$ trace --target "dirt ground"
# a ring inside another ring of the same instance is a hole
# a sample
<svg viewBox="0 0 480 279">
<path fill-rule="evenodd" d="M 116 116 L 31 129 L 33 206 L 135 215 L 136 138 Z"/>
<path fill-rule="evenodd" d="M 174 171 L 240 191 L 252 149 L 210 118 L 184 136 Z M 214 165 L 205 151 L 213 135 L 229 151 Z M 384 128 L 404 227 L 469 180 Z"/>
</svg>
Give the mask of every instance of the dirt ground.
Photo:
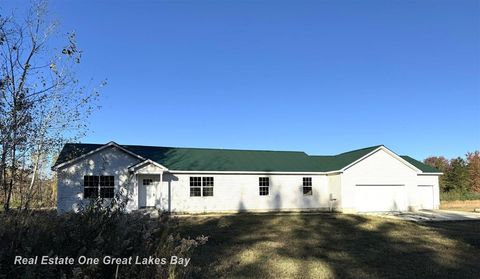
<svg viewBox="0 0 480 279">
<path fill-rule="evenodd" d="M 441 208 L 439 209 L 464 211 L 473 212 L 475 208 L 479 208 L 480 210 L 480 200 L 467 200 L 465 201 L 441 201 L 440 207 Z"/>
</svg>

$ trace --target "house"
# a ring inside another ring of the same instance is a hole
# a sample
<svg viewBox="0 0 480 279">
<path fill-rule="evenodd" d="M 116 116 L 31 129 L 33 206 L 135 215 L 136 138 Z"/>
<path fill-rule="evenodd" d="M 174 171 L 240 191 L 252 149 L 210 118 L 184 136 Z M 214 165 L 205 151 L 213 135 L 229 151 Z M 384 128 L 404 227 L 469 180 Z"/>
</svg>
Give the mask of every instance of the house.
<svg viewBox="0 0 480 279">
<path fill-rule="evenodd" d="M 118 189 L 123 189 L 129 195 L 128 210 L 133 210 L 150 207 L 176 213 L 258 211 L 281 210 L 291 211 L 332 210 L 344 212 L 397 211 L 439 208 L 439 171 L 408 156 L 399 156 L 382 145 L 365 148 L 330 156 L 312 156 L 302 152 L 185 148 L 124 145 L 111 142 L 105 144 L 65 144 L 53 168 L 58 174 L 58 212 L 74 210 L 79 204 L 99 195 L 104 198 L 111 198 Z"/>
</svg>

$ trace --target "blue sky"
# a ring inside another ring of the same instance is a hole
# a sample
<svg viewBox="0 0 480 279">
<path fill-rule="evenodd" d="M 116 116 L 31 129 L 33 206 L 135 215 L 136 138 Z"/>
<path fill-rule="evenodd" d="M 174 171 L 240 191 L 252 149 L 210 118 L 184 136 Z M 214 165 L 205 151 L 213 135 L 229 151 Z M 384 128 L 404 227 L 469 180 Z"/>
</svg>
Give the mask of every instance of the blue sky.
<svg viewBox="0 0 480 279">
<path fill-rule="evenodd" d="M 125 144 L 252 149 L 303 150 L 310 154 L 332 154 L 382 143 L 399 154 L 407 154 L 420 159 L 430 155 L 461 156 L 480 147 L 480 1 L 368 1 L 116 1 L 50 1 L 51 16 L 61 22 L 61 32 L 76 31 L 79 45 L 84 52 L 78 75 L 83 81 L 108 79 L 108 85 L 102 90 L 101 109 L 91 117 L 91 133 L 82 141 L 102 143 L 112 140 Z M 3 11 L 24 7 L 29 1 L 2 1 Z"/>
</svg>

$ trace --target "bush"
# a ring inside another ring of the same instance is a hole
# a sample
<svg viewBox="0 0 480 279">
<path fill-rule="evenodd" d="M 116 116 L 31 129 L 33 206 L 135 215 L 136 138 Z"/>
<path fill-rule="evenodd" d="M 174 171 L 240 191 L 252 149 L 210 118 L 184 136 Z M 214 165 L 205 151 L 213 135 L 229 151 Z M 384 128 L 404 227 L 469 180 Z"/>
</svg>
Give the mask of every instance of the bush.
<svg viewBox="0 0 480 279">
<path fill-rule="evenodd" d="M 0 277 L 13 278 L 180 278 L 187 277 L 192 270 L 191 264 L 186 267 L 166 264 L 162 265 L 107 265 L 101 264 L 79 265 L 77 261 L 74 265 L 13 265 L 15 256 L 32 257 L 46 255 L 53 257 L 70 257 L 76 259 L 81 256 L 89 258 L 99 258 L 101 262 L 104 256 L 121 257 L 127 257 L 131 256 L 165 258 L 170 261 L 170 256 L 189 257 L 197 245 L 202 245 L 207 241 L 207 237 L 201 236 L 194 239 L 184 238 L 174 232 L 178 224 L 176 219 L 162 213 L 156 219 L 139 213 L 125 214 L 123 203 L 118 203 L 115 198 L 106 208 L 103 200 L 98 200 L 80 209 L 79 213 L 70 213 L 58 216 L 55 212 L 43 212 L 35 211 L 23 212 L 13 211 L 6 213 L 0 213 Z"/>
<path fill-rule="evenodd" d="M 444 201 L 463 200 L 480 200 L 480 193 L 474 192 L 463 192 L 455 191 L 451 191 L 449 192 L 441 192 L 440 195 L 440 199 Z"/>
</svg>

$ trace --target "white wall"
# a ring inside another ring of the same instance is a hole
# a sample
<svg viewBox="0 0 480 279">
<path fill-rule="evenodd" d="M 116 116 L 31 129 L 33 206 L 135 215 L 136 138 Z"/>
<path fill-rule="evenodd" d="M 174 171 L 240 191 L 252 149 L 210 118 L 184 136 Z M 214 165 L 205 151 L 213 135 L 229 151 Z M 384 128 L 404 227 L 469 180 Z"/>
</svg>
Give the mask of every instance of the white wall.
<svg viewBox="0 0 480 279">
<path fill-rule="evenodd" d="M 258 211 L 271 210 L 325 209 L 328 209 L 329 189 L 325 175 L 277 175 L 235 174 L 169 174 L 164 176 L 164 182 L 166 184 L 162 193 L 163 201 L 167 200 L 164 190 L 170 187 L 171 191 L 171 208 L 173 212 L 243 211 L 248 210 Z M 189 176 L 210 176 L 214 177 L 214 196 L 210 197 L 190 197 Z M 259 196 L 259 177 L 270 177 L 270 194 L 267 196 Z M 313 195 L 309 196 L 304 196 L 302 187 L 303 177 L 312 177 L 312 185 Z"/>
<path fill-rule="evenodd" d="M 292 175 L 222 174 L 173 174 L 166 172 L 162 175 L 163 181 L 158 185 L 157 198 L 157 206 L 164 210 L 170 210 L 174 212 L 210 212 L 219 211 L 270 210 L 327 209 L 329 205 L 329 198 L 332 191 L 329 186 L 327 176 L 323 175 Z M 138 163 L 138 159 L 114 147 L 110 147 L 77 161 L 58 170 L 58 211 L 63 212 L 75 209 L 83 200 L 83 175 L 114 175 L 117 190 L 121 187 L 128 189 L 130 200 L 127 208 L 131 210 L 138 209 L 138 190 L 134 182 L 135 177 L 128 172 L 127 168 Z M 214 197 L 190 197 L 190 191 L 189 180 L 190 176 L 214 176 Z M 270 196 L 259 196 L 259 176 L 270 178 Z M 304 196 L 302 187 L 303 177 L 312 177 L 312 184 L 313 196 Z M 144 167 L 136 177 L 140 181 L 144 178 L 152 178 L 155 182 L 159 180 L 159 174 L 148 174 L 149 167 Z M 339 196 L 338 185 L 335 190 L 334 196 Z M 152 171 L 158 172 L 158 168 L 153 168 Z"/>
<path fill-rule="evenodd" d="M 297 210 L 328 209 L 330 205 L 330 195 L 336 199 L 335 208 L 346 212 L 355 210 L 355 184 L 405 184 L 405 188 L 408 205 L 414 208 L 419 204 L 416 195 L 417 185 L 433 185 L 434 191 L 435 209 L 439 206 L 438 183 L 438 176 L 430 175 L 418 175 L 417 172 L 381 149 L 370 156 L 341 173 L 325 175 L 297 174 L 270 175 L 248 174 L 185 174 L 164 172 L 162 181 L 157 187 L 157 207 L 175 212 L 199 212 L 236 211 Z M 58 211 L 62 212 L 74 209 L 83 199 L 83 175 L 115 175 L 116 190 L 122 187 L 128 189 L 130 200 L 127 209 L 132 210 L 138 208 L 138 189 L 133 182 L 133 175 L 129 174 L 127 168 L 141 161 L 115 147 L 110 147 L 62 168 L 58 172 Z M 189 176 L 214 176 L 214 197 L 190 197 Z M 259 177 L 270 177 L 270 196 L 259 196 Z M 303 196 L 302 177 L 312 177 L 313 196 Z M 156 181 L 160 179 L 158 167 L 152 168 L 148 167 L 142 168 L 142 172 L 156 171 L 158 174 L 137 174 L 139 180 L 149 177 Z"/>
<path fill-rule="evenodd" d="M 136 190 L 132 186 L 127 168 L 132 165 L 137 164 L 140 160 L 132 156 L 117 148 L 112 146 L 104 149 L 100 151 L 64 167 L 57 171 L 58 182 L 57 193 L 57 211 L 63 212 L 75 209 L 79 203 L 83 201 L 83 187 L 84 175 L 113 175 L 115 178 L 115 186 L 117 191 L 121 187 L 125 187 L 132 196 L 136 197 Z M 132 203 L 129 203 L 129 209 L 135 209 L 138 199 L 134 199 Z"/>
<path fill-rule="evenodd" d="M 405 198 L 406 204 L 409 209 L 417 209 L 419 202 L 417 196 L 417 188 L 419 184 L 427 184 L 436 185 L 436 194 L 438 197 L 438 176 L 428 176 L 418 175 L 417 171 L 411 168 L 384 150 L 381 149 L 349 168 L 345 170 L 341 176 L 342 182 L 342 201 L 341 205 L 344 212 L 352 212 L 356 211 L 355 204 L 355 185 L 360 184 L 370 185 L 393 184 L 404 184 Z"/>
<path fill-rule="evenodd" d="M 333 202 L 333 207 L 336 211 L 342 208 L 342 177 L 340 173 L 337 174 L 329 174 L 327 177 L 328 184 L 329 188 L 329 195 L 331 192 L 332 196 L 332 199 L 336 199 Z"/>
<path fill-rule="evenodd" d="M 433 198 L 434 202 L 434 208 L 432 209 L 439 209 L 440 204 L 439 185 L 439 176 L 437 175 L 432 175 L 420 174 L 422 175 L 418 175 L 416 180 L 417 182 L 417 186 L 420 185 L 432 185 L 434 194 Z"/>
<path fill-rule="evenodd" d="M 394 184 L 404 184 L 407 205 L 413 202 L 414 192 L 416 188 L 416 180 L 417 173 L 401 161 L 395 158 L 384 150 L 381 149 L 349 168 L 345 170 L 342 176 L 342 207 L 343 211 L 348 212 L 356 211 L 355 188 L 357 184 L 371 185 Z"/>
</svg>

